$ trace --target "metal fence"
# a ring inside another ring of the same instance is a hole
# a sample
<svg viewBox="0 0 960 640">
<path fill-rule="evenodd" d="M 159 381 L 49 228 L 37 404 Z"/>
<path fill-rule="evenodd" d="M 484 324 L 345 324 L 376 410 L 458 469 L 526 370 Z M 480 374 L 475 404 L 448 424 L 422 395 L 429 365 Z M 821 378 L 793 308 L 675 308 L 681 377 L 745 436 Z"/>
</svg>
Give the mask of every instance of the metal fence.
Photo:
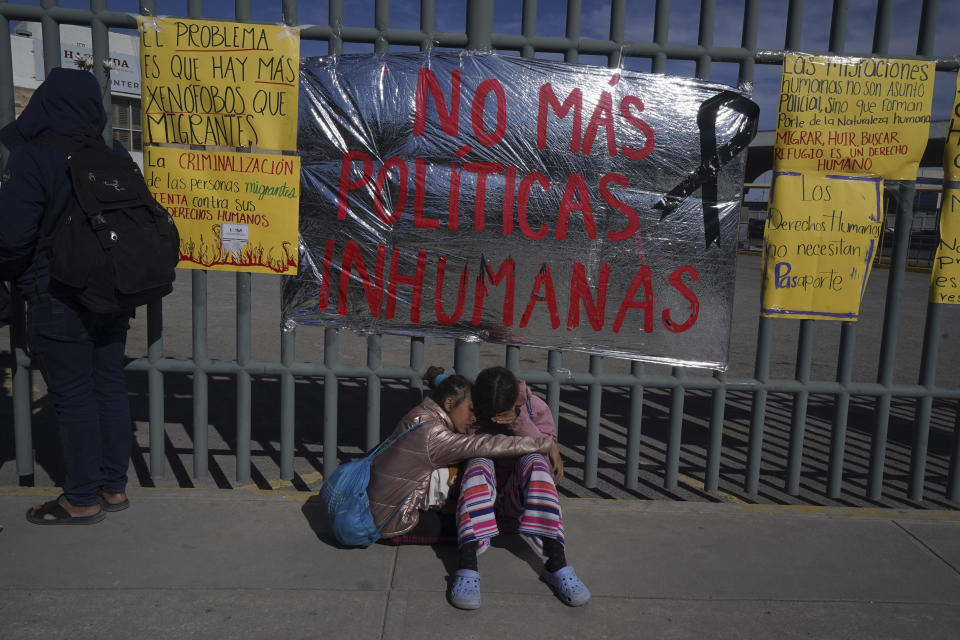
<svg viewBox="0 0 960 640">
<path fill-rule="evenodd" d="M 771 377 L 772 320 L 760 318 L 753 376 L 693 375 L 678 367 L 661 373 L 634 361 L 623 373 L 604 372 L 604 357 L 590 356 L 588 371 L 564 370 L 564 353 L 550 351 L 545 370 L 520 371 L 519 348 L 506 347 L 506 364 L 531 383 L 543 385 L 554 416 L 559 414 L 562 387 L 574 386 L 587 390 L 582 482 L 587 487 L 597 486 L 603 390 L 618 387 L 628 400 L 622 480 L 626 489 L 637 489 L 645 402 L 653 394 L 666 399 L 669 427 L 662 469 L 662 485 L 670 490 L 679 484 L 685 403 L 693 394 L 709 401 L 702 405 L 708 436 L 704 467 L 698 470 L 705 492 L 718 491 L 728 395 L 748 398 L 749 414 L 743 481 L 745 494 L 758 494 L 770 394 L 787 394 L 792 397 L 784 479 L 785 493 L 798 495 L 810 394 L 832 398 L 826 490 L 830 497 L 841 496 L 851 398 L 869 398 L 873 404 L 866 497 L 881 498 L 892 402 L 914 402 L 908 495 L 913 501 L 923 498 L 933 404 L 946 405 L 955 435 L 960 388 L 938 386 L 935 381 L 941 326 L 942 305 L 927 305 L 919 378 L 915 385 L 894 383 L 894 354 L 900 326 L 900 298 L 908 255 L 915 186 L 905 181 L 900 190 L 875 383 L 853 382 L 852 372 L 857 323 L 842 323 L 835 380 L 811 380 L 814 320 L 800 320 L 794 378 Z M 338 331 L 325 329 L 323 363 L 298 362 L 293 332 L 282 333 L 280 362 L 255 361 L 251 356 L 251 275 L 236 274 L 237 353 L 234 361 L 209 358 L 207 272 L 192 271 L 192 358 L 164 357 L 161 303 L 147 308 L 148 355 L 130 361 L 127 370 L 146 373 L 149 399 L 149 462 L 152 475 L 164 473 L 164 375 L 185 374 L 192 378 L 193 475 L 207 475 L 210 377 L 225 375 L 235 378 L 236 412 L 236 480 L 242 484 L 251 478 L 252 381 L 256 375 L 279 378 L 279 476 L 288 480 L 294 476 L 295 440 L 295 381 L 305 377 L 323 379 L 323 475 L 337 466 L 337 452 L 338 386 L 344 379 L 359 379 L 366 384 L 365 446 L 372 447 L 381 437 L 381 391 L 386 380 L 403 380 L 418 389 L 424 368 L 424 339 L 411 338 L 408 366 L 383 365 L 380 336 L 368 336 L 365 366 L 338 362 Z M 344 43 L 365 43 L 382 53 L 394 46 L 493 49 L 529 57 L 545 53 L 561 54 L 567 62 L 577 62 L 581 55 L 604 56 L 612 68 L 629 59 L 649 60 L 651 72 L 666 72 L 668 60 L 693 61 L 697 77 L 710 78 L 712 62 L 737 64 L 740 82 L 753 82 L 757 65 L 779 65 L 786 50 L 800 51 L 804 1 L 789 1 L 783 50 L 757 50 L 759 0 L 744 0 L 741 46 L 714 46 L 717 0 L 701 0 L 697 43 L 675 43 L 668 40 L 669 0 L 655 1 L 652 42 L 630 41 L 624 38 L 628 1 L 610 0 L 609 39 L 581 37 L 582 0 L 566 0 L 565 36 L 549 37 L 537 35 L 538 1 L 523 0 L 519 33 L 495 33 L 494 2 L 466 0 L 464 31 L 438 32 L 435 28 L 437 0 L 419 1 L 420 29 L 402 31 L 390 27 L 390 0 L 374 0 L 372 27 L 344 27 L 344 0 L 329 0 L 327 25 L 303 25 L 300 35 L 303 41 L 325 41 L 331 55 L 343 52 Z M 90 11 L 58 7 L 55 0 L 42 0 L 39 7 L 0 1 L 0 124 L 14 120 L 10 20 L 34 20 L 42 24 L 47 69 L 58 63 L 59 23 L 90 25 L 95 59 L 106 59 L 108 28 L 136 29 L 134 15 L 107 10 L 107 0 L 91 0 Z M 23 346 L 23 319 L 20 315 L 11 330 L 12 397 L 18 475 L 32 475 L 30 359 Z M 856 55 L 886 55 L 889 48 L 894 2 L 878 0 L 871 51 L 846 52 L 848 1 L 834 0 L 828 52 Z M 938 71 L 957 71 L 958 57 L 932 57 L 935 27 L 941 6 L 937 0 L 923 0 L 915 57 L 936 60 Z M 453 357 L 455 370 L 470 376 L 480 369 L 480 347 L 477 343 L 456 342 Z M 949 474 L 944 493 L 948 501 L 960 498 L 960 441 L 952 434 Z M 285 24 L 298 25 L 297 1 L 282 0 L 280 13 Z M 251 20 L 251 0 L 235 0 L 235 20 Z M 202 0 L 188 0 L 185 18 L 203 18 Z M 157 2 L 140 2 L 140 13 L 156 15 Z"/>
</svg>

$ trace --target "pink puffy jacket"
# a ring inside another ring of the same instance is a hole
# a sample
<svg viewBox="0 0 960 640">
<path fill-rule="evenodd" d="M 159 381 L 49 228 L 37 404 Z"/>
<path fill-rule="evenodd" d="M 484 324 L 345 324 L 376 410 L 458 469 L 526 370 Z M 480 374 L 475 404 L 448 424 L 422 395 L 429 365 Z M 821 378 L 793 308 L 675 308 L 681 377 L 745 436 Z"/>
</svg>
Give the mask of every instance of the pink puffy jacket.
<svg viewBox="0 0 960 640">
<path fill-rule="evenodd" d="M 435 470 L 475 457 L 497 458 L 522 456 L 531 453 L 547 453 L 553 442 L 553 437 L 522 437 L 486 434 L 471 435 L 457 433 L 445 411 L 433 399 L 427 398 L 400 420 L 392 435 L 397 435 L 420 420 L 421 426 L 411 431 L 375 459 L 371 466 L 371 476 L 367 491 L 374 522 L 378 526 L 386 520 L 390 520 L 381 532 L 381 537 L 389 538 L 404 534 L 417 524 L 420 510 L 426 508 L 426 498 L 431 473 Z"/>
</svg>

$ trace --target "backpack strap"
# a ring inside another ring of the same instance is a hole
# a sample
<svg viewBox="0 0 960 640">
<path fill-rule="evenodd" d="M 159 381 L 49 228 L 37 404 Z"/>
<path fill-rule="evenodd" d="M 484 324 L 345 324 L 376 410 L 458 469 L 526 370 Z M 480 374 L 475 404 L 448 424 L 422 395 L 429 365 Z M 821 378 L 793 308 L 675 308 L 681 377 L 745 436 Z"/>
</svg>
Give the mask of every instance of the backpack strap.
<svg viewBox="0 0 960 640">
<path fill-rule="evenodd" d="M 367 457 L 368 459 L 372 460 L 398 441 L 408 433 L 421 425 L 421 419 L 418 419 L 416 423 L 405 430 L 393 438 L 389 438 L 378 445 Z"/>
<path fill-rule="evenodd" d="M 403 500 L 391 513 L 376 529 L 378 535 L 392 519 L 397 515 L 408 499 L 412 496 L 416 489 L 413 489 Z"/>
</svg>

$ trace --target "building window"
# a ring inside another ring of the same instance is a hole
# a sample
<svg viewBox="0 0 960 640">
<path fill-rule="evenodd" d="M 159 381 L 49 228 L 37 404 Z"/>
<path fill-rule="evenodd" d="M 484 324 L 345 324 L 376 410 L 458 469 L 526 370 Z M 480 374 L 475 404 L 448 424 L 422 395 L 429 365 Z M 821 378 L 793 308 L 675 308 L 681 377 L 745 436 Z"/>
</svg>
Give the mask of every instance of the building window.
<svg viewBox="0 0 960 640">
<path fill-rule="evenodd" d="M 127 151 L 141 152 L 143 149 L 140 100 L 135 99 L 112 97 L 113 109 L 113 137 L 122 144 Z"/>
</svg>

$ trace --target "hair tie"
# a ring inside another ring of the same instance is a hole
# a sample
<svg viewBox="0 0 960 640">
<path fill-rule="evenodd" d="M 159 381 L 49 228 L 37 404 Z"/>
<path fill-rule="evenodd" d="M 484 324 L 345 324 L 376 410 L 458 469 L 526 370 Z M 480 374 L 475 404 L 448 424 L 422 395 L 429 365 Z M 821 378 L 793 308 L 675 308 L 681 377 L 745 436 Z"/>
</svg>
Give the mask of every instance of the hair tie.
<svg viewBox="0 0 960 640">
<path fill-rule="evenodd" d="M 449 374 L 443 373 L 441 373 L 434 378 L 434 385 L 439 385 L 444 380 L 449 377 Z"/>
</svg>

